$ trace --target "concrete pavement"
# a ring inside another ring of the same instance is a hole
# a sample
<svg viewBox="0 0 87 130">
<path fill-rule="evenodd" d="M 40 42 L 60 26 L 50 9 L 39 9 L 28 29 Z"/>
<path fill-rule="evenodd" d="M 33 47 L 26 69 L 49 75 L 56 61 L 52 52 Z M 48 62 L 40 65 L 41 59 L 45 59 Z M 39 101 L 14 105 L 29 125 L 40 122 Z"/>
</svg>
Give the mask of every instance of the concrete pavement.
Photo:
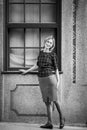
<svg viewBox="0 0 87 130">
<path fill-rule="evenodd" d="M 35 124 L 21 123 L 0 123 L 0 130 L 43 130 L 42 127 L 41 129 L 39 124 Z M 76 127 L 66 126 L 62 129 L 65 130 L 87 130 L 87 127 Z M 58 130 L 58 126 L 56 125 L 55 124 L 53 130 Z M 49 129 L 44 129 L 46 130 L 47 130 Z"/>
<path fill-rule="evenodd" d="M 0 130 L 42 130 L 44 129 L 40 128 L 40 125 L 39 124 L 35 124 L 21 123 L 0 123 Z M 87 127 L 76 127 L 66 126 L 62 129 L 65 130 L 87 130 Z M 55 124 L 53 130 L 58 130 L 58 126 L 56 125 Z M 49 129 L 45 129 L 43 130 L 47 130 Z"/>
</svg>

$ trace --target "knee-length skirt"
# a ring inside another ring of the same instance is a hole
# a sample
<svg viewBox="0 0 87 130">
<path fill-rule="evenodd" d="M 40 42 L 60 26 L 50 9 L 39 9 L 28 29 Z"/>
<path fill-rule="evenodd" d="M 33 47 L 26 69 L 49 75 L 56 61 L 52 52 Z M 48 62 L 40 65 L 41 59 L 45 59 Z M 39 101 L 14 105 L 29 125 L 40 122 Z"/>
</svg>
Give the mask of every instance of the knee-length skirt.
<svg viewBox="0 0 87 130">
<path fill-rule="evenodd" d="M 58 91 L 57 86 L 57 79 L 55 74 L 54 74 L 52 75 L 51 75 L 47 77 L 39 77 L 39 82 L 40 88 L 42 95 L 43 101 L 46 102 L 49 100 L 50 101 L 57 101 L 58 99 L 58 95 L 57 91 L 58 93 L 57 89 Z"/>
</svg>

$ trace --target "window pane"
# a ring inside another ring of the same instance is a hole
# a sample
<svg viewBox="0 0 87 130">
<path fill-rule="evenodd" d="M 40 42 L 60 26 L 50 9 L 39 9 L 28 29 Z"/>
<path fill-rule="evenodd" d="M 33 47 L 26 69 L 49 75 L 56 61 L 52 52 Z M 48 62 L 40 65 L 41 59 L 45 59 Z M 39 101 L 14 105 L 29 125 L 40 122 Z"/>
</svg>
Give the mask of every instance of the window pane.
<svg viewBox="0 0 87 130">
<path fill-rule="evenodd" d="M 17 23 L 22 22 L 24 22 L 24 8 L 23 10 L 24 5 L 22 4 L 10 4 L 9 7 L 9 22 Z"/>
<path fill-rule="evenodd" d="M 9 32 L 9 46 L 12 47 L 24 47 L 24 30 L 22 29 L 11 29 Z"/>
<path fill-rule="evenodd" d="M 25 40 L 25 46 L 28 47 L 39 47 L 39 30 L 37 29 L 26 29 Z"/>
<path fill-rule="evenodd" d="M 55 31 L 57 30 L 53 29 L 42 29 L 41 32 L 41 47 L 45 46 L 43 45 L 44 41 L 44 39 L 45 39 L 50 36 L 54 36 L 55 37 L 56 32 Z"/>
<path fill-rule="evenodd" d="M 39 0 L 25 0 L 25 3 L 39 3 Z"/>
<path fill-rule="evenodd" d="M 21 3 L 25 0 L 9 0 L 10 3 Z"/>
<path fill-rule="evenodd" d="M 38 23 L 39 21 L 39 5 L 37 4 L 38 5 L 34 4 L 35 5 L 31 4 L 30 5 L 28 4 L 24 7 L 26 7 L 25 10 L 25 21 L 28 23 Z"/>
<path fill-rule="evenodd" d="M 46 3 L 56 3 L 56 0 L 41 0 L 41 2 Z"/>
<path fill-rule="evenodd" d="M 24 50 L 22 49 L 10 49 L 10 67 L 23 67 L 24 65 Z"/>
<path fill-rule="evenodd" d="M 54 5 L 48 4 L 50 5 L 46 4 L 42 4 L 44 5 L 41 5 L 41 22 L 44 23 L 49 23 L 56 22 L 56 5 Z"/>
<path fill-rule="evenodd" d="M 28 67 L 34 65 L 36 63 L 38 55 L 39 55 L 39 49 L 26 49 L 25 53 L 26 51 L 25 57 L 26 55 L 25 60 L 25 66 Z"/>
</svg>

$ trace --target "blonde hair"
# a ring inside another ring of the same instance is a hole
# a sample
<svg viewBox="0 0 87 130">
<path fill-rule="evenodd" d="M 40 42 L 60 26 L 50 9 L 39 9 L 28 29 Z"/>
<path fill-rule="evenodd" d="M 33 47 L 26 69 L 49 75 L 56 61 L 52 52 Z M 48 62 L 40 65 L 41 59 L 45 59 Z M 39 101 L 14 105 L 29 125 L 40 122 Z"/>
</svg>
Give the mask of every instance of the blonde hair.
<svg viewBox="0 0 87 130">
<path fill-rule="evenodd" d="M 51 46 L 50 51 L 53 51 L 55 47 L 55 38 L 52 36 L 48 36 L 50 37 L 45 38 L 44 43 L 44 48 L 45 46 L 46 41 L 50 40 L 51 38 L 53 42 L 52 48 Z"/>
</svg>

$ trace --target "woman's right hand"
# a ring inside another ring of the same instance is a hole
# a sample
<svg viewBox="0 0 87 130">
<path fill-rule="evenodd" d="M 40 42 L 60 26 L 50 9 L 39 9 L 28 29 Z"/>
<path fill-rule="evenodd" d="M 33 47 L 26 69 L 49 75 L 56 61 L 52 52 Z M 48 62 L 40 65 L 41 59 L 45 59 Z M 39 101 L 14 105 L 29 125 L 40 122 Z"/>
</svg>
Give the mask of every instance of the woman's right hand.
<svg viewBox="0 0 87 130">
<path fill-rule="evenodd" d="M 26 74 L 26 70 L 22 69 L 19 69 L 20 73 L 21 71 L 23 75 Z"/>
</svg>

